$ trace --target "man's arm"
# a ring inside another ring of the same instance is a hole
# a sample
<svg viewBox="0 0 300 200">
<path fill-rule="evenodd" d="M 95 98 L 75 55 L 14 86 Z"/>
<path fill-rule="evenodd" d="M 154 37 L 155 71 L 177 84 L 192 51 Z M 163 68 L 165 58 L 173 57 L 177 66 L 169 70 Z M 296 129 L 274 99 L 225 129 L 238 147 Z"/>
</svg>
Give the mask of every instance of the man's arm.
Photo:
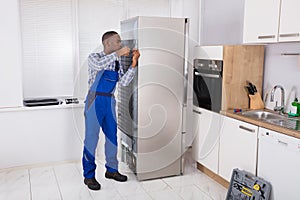
<svg viewBox="0 0 300 200">
<path fill-rule="evenodd" d="M 111 64 L 116 61 L 118 57 L 121 56 L 125 55 L 125 56 L 129 54 L 130 50 L 128 47 L 124 47 L 112 53 L 107 55 L 99 56 L 99 54 L 95 53 L 90 54 L 88 58 L 88 65 L 89 65 L 91 69 L 99 71 L 108 69 L 110 64 Z"/>
<path fill-rule="evenodd" d="M 123 71 L 121 71 L 121 75 L 120 84 L 124 86 L 130 85 L 128 84 L 131 82 L 135 75 L 137 63 L 140 56 L 140 54 L 138 50 L 134 49 L 133 50 L 133 55 L 132 62 L 131 66 L 123 76 Z"/>
<path fill-rule="evenodd" d="M 124 75 L 121 74 L 121 78 L 120 81 L 119 81 L 122 86 L 128 86 L 133 79 L 135 75 L 136 69 L 137 68 L 130 67 Z"/>
<path fill-rule="evenodd" d="M 108 69 L 109 65 L 113 63 L 117 58 L 118 57 L 116 52 L 100 57 L 99 56 L 97 53 L 93 53 L 89 55 L 88 60 L 88 65 L 89 65 L 91 69 L 99 71 Z"/>
</svg>

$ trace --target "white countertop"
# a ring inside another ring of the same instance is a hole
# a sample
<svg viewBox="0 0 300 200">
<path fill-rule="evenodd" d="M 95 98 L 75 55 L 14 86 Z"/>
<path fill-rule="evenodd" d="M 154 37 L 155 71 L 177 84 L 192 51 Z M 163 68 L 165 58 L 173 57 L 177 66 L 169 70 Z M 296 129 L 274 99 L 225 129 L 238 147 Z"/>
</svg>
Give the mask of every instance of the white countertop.
<svg viewBox="0 0 300 200">
<path fill-rule="evenodd" d="M 28 106 L 12 107 L 0 108 L 0 113 L 9 112 L 29 111 L 40 110 L 60 109 L 80 108 L 84 108 L 84 100 L 79 100 L 79 103 L 77 104 L 65 104 L 65 103 L 58 105 L 40 106 L 26 107 Z"/>
</svg>

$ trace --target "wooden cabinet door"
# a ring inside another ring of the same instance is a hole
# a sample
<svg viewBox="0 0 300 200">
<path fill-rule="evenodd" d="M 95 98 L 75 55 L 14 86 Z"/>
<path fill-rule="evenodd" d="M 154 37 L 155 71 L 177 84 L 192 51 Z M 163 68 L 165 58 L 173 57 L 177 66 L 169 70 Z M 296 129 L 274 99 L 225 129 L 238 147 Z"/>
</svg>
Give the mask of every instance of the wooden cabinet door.
<svg viewBox="0 0 300 200">
<path fill-rule="evenodd" d="M 219 158 L 219 175 L 228 181 L 230 181 L 231 176 L 233 168 L 238 168 L 249 172 L 255 175 L 256 171 L 257 149 L 257 143 L 258 127 L 254 125 L 247 123 L 234 119 L 228 117 L 224 117 L 222 126 L 221 127 L 220 141 Z"/>
<path fill-rule="evenodd" d="M 279 42 L 290 41 L 300 41 L 300 21 L 299 23 L 300 15 L 299 9 L 300 7 L 300 1 L 298 0 L 282 0 L 281 7 L 280 25 L 279 32 Z"/>
<path fill-rule="evenodd" d="M 244 24 L 243 43 L 270 43 L 278 41 L 278 26 L 279 22 L 280 4 L 280 0 L 245 0 L 244 20 Z"/>
</svg>

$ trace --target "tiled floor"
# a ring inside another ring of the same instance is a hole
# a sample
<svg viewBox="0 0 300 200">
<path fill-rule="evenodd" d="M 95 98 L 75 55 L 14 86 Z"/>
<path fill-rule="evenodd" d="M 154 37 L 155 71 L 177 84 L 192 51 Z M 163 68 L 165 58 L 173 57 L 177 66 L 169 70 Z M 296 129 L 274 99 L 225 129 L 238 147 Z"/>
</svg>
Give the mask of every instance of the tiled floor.
<svg viewBox="0 0 300 200">
<path fill-rule="evenodd" d="M 191 158 L 190 151 L 185 154 L 185 172 L 183 176 L 179 176 L 139 182 L 123 163 L 120 164 L 120 171 L 128 175 L 129 179 L 126 183 L 122 183 L 104 178 L 104 166 L 98 163 L 97 174 L 97 180 L 101 183 L 102 187 L 100 191 L 90 191 L 83 183 L 81 163 L 69 163 L 44 167 L 40 167 L 23 169 L 5 170 L 0 173 L 0 200 L 78 200 L 95 200 L 99 199 L 104 200 L 159 200 L 163 199 L 182 200 L 225 200 L 227 190 L 223 187 L 196 169 L 196 164 Z"/>
</svg>

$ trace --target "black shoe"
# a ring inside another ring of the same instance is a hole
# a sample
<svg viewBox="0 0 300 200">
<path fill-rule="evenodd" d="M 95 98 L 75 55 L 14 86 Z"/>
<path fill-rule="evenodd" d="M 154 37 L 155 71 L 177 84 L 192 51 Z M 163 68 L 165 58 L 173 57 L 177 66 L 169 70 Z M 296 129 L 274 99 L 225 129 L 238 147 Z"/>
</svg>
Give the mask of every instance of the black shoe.
<svg viewBox="0 0 300 200">
<path fill-rule="evenodd" d="M 113 179 L 120 182 L 124 182 L 127 181 L 127 176 L 123 175 L 118 172 L 110 172 L 106 171 L 105 176 L 105 177 L 109 179 Z"/>
<path fill-rule="evenodd" d="M 94 190 L 100 190 L 101 186 L 97 181 L 95 178 L 85 178 L 84 181 L 85 184 L 87 185 L 89 189 Z"/>
</svg>

